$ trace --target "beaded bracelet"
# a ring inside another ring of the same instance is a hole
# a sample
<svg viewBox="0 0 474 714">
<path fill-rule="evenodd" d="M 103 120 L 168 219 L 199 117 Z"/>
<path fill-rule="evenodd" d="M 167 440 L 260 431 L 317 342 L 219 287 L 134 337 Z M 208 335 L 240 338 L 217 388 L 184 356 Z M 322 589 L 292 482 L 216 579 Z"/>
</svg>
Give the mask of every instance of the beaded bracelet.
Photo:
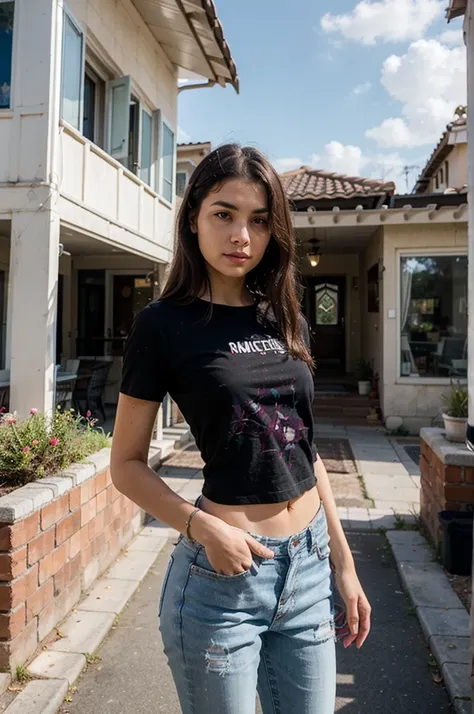
<svg viewBox="0 0 474 714">
<path fill-rule="evenodd" d="M 193 519 L 196 514 L 200 512 L 201 509 L 197 508 L 190 515 L 186 522 L 186 536 L 190 541 L 194 543 L 196 542 L 194 538 L 190 535 L 190 526 Z"/>
</svg>

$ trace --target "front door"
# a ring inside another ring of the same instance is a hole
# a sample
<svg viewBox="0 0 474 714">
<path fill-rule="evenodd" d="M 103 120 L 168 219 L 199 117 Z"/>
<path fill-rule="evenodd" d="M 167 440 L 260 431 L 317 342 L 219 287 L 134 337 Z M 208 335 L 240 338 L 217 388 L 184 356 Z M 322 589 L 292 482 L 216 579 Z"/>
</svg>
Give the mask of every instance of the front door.
<svg viewBox="0 0 474 714">
<path fill-rule="evenodd" d="M 313 334 L 312 344 L 313 356 L 319 369 L 329 368 L 345 373 L 346 362 L 345 357 L 345 291 L 346 281 L 344 276 L 320 276 L 307 279 L 306 314 Z"/>
</svg>

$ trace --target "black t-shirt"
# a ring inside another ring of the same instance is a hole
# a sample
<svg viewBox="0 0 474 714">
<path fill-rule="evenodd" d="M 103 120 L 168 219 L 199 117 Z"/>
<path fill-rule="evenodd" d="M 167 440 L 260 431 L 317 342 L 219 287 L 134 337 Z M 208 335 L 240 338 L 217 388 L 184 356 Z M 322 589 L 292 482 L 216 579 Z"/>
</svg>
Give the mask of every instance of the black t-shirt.
<svg viewBox="0 0 474 714">
<path fill-rule="evenodd" d="M 210 304 L 200 299 L 183 307 L 165 299 L 151 304 L 138 314 L 126 343 L 121 391 L 128 396 L 160 403 L 168 392 L 175 401 L 190 427 L 205 463 L 203 494 L 216 503 L 232 505 L 282 502 L 296 497 L 315 485 L 312 404 L 314 393 L 313 379 L 307 364 L 292 357 L 274 325 L 264 318 L 258 306 L 236 307 L 213 304 L 210 318 Z M 304 320 L 304 333 L 309 342 L 307 324 Z"/>
</svg>

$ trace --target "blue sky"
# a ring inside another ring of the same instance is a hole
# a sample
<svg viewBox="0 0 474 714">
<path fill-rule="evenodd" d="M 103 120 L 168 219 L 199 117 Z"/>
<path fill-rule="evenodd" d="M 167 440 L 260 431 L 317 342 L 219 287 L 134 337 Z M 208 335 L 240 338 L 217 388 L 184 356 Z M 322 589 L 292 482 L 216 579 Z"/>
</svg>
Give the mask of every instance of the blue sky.
<svg viewBox="0 0 474 714">
<path fill-rule="evenodd" d="M 265 152 L 281 170 L 304 164 L 345 173 L 382 177 L 396 182 L 400 191 L 405 190 L 404 164 L 419 166 L 410 172 L 410 184 L 425 162 L 458 104 L 466 103 L 465 58 L 460 19 L 447 26 L 444 16 L 446 0 L 333 0 L 330 15 L 326 12 L 329 4 L 307 0 L 216 0 L 217 10 L 239 71 L 242 92 L 237 96 L 231 87 L 182 92 L 179 101 L 180 140 L 211 141 L 214 146 L 229 141 L 255 145 Z"/>
</svg>

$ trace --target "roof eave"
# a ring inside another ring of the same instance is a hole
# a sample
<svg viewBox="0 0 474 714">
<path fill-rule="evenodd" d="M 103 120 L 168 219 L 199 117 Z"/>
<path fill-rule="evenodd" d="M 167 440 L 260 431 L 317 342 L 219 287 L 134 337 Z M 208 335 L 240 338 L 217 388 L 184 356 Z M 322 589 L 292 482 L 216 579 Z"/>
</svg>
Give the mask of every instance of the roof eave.
<svg viewBox="0 0 474 714">
<path fill-rule="evenodd" d="M 464 15 L 466 11 L 467 7 L 467 0 L 450 0 L 449 6 L 446 12 L 447 14 L 447 18 L 448 22 L 456 18 Z"/>
</svg>

